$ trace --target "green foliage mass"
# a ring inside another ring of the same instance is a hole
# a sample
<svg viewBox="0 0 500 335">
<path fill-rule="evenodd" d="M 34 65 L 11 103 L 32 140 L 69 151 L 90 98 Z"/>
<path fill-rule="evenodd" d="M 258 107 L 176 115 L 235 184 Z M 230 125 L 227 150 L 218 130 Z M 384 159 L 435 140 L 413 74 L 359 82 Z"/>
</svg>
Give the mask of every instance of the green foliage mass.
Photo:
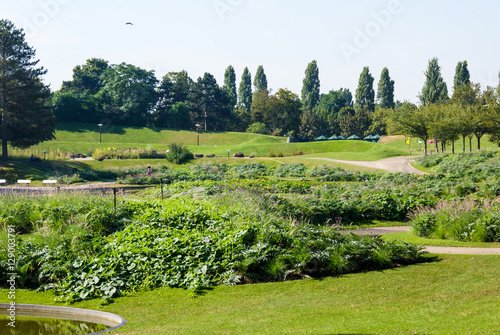
<svg viewBox="0 0 500 335">
<path fill-rule="evenodd" d="M 374 77 L 369 73 L 369 67 L 364 67 L 362 72 L 360 75 L 358 86 L 356 90 L 356 101 L 354 106 L 356 110 L 363 110 L 373 112 L 375 108 L 375 92 L 373 86 Z"/>
<path fill-rule="evenodd" d="M 423 105 L 435 104 L 445 100 L 448 96 L 448 90 L 441 73 L 441 68 L 438 63 L 438 58 L 434 58 L 430 60 L 429 59 L 428 68 L 425 74 L 426 78 L 423 89 L 419 97 Z"/>
<path fill-rule="evenodd" d="M 499 164 L 500 157 L 497 153 L 489 152 L 482 152 L 477 154 L 441 155 L 420 159 L 420 163 L 424 166 L 432 167 L 440 173 L 445 173 L 448 179 L 454 181 L 454 187 L 450 193 L 448 201 L 441 200 L 434 206 L 426 206 L 413 211 L 411 223 L 418 236 L 466 241 L 500 242 L 500 207 L 498 203 L 500 174 Z"/>
<path fill-rule="evenodd" d="M 184 145 L 173 143 L 169 145 L 169 149 L 166 155 L 166 159 L 170 162 L 175 164 L 179 164 L 184 162 L 194 157 L 193 156 L 193 155 Z"/>
<path fill-rule="evenodd" d="M 409 264 L 421 259 L 420 248 L 400 243 L 385 243 L 378 239 L 341 234 L 329 227 L 318 227 L 303 223 L 278 220 L 271 214 L 268 220 L 259 222 L 239 216 L 237 212 L 220 203 L 201 202 L 184 197 L 163 202 L 151 201 L 125 201 L 120 204 L 121 212 L 117 214 L 116 220 L 126 223 L 125 227 L 111 229 L 113 233 L 105 239 L 101 238 L 108 232 L 93 227 L 106 224 L 108 216 L 105 209 L 110 203 L 98 198 L 85 205 L 93 205 L 92 212 L 101 214 L 86 218 L 84 222 L 74 219 L 80 231 L 76 232 L 73 227 L 62 226 L 52 242 L 47 239 L 31 240 L 17 239 L 18 262 L 21 287 L 55 288 L 64 299 L 79 300 L 96 297 L 111 298 L 129 291 L 164 286 L 189 288 L 194 290 L 215 285 L 283 280 L 308 276 L 325 276 L 374 269 L 390 268 L 398 264 Z M 5 278 L 7 271 L 7 260 L 5 251 L 0 262 L 2 268 L 0 277 Z M 41 199 L 25 199 L 40 207 Z M 43 227 L 55 229 L 48 221 Z M 72 208 L 73 213 L 78 213 L 81 208 Z M 65 209 L 61 209 L 64 215 L 70 215 Z"/>
<path fill-rule="evenodd" d="M 7 161 L 9 157 L 8 152 L 8 144 L 20 148 L 26 148 L 44 141 L 53 139 L 56 121 L 49 102 L 50 98 L 50 89 L 42 81 L 42 77 L 47 71 L 42 67 L 36 67 L 39 61 L 35 59 L 35 50 L 30 47 L 25 40 L 25 35 L 22 29 L 17 29 L 11 21 L 0 18 L 0 133 L 2 152 L 2 161 Z"/>
<path fill-rule="evenodd" d="M 423 260 L 420 248 L 399 242 L 385 243 L 375 238 L 340 234 L 338 228 L 364 219 L 404 220 L 410 213 L 412 226 L 420 236 L 456 239 L 462 241 L 500 241 L 500 207 L 496 201 L 498 189 L 490 185 L 498 185 L 497 155 L 485 152 L 477 155 L 441 156 L 441 163 L 433 157 L 420 161 L 422 165 L 434 165 L 442 172 L 434 175 L 389 174 L 350 172 L 328 167 L 307 168 L 299 163 L 270 167 L 263 164 L 247 164 L 232 166 L 210 164 L 189 167 L 184 170 L 164 170 L 172 175 L 164 189 L 166 200 L 159 202 L 160 188 L 142 191 L 138 200 L 120 200 L 115 212 L 112 199 L 100 196 L 56 194 L 52 197 L 11 194 L 4 196 L 0 208 L 0 226 L 13 226 L 18 235 L 16 247 L 20 288 L 54 288 L 63 299 L 79 300 L 97 297 L 109 299 L 128 292 L 166 286 L 189 288 L 196 291 L 205 287 L 222 284 L 229 285 L 337 275 L 352 272 L 382 269 Z M 7 272 L 7 252 L 1 252 L 0 265 L 0 280 L 5 281 Z M 299 180 L 280 180 L 275 178 L 314 178 L 321 181 Z M 7 238 L 3 238 L 2 247 L 5 251 Z"/>
</svg>

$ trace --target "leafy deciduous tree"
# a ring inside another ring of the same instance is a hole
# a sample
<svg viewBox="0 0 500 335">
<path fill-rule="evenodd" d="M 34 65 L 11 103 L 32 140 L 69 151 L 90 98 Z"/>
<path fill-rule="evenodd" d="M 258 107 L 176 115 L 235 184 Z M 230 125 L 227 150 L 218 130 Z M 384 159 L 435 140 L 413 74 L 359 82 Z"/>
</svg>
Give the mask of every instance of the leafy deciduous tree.
<svg viewBox="0 0 500 335">
<path fill-rule="evenodd" d="M 67 92 L 69 91 L 77 93 L 82 93 L 87 92 L 91 94 L 97 94 L 101 89 L 103 87 L 102 76 L 109 67 L 108 61 L 97 58 L 92 58 L 87 60 L 83 66 L 79 65 L 73 69 L 73 81 L 64 81 L 61 88 L 61 92 Z"/>
<path fill-rule="evenodd" d="M 148 124 L 151 118 L 151 114 L 156 103 L 157 99 L 156 87 L 158 82 L 153 71 L 147 71 L 130 64 L 123 63 L 110 66 L 103 75 L 104 83 L 103 91 L 110 98 L 110 105 L 106 109 L 107 115 L 118 118 L 118 123 L 125 125 L 144 126 Z"/>
<path fill-rule="evenodd" d="M 370 115 L 371 113 L 364 109 L 359 109 L 352 112 L 352 109 L 345 109 L 345 112 L 342 113 L 340 117 L 339 124 L 341 131 L 341 136 L 348 137 L 352 135 L 356 135 L 359 137 L 363 138 L 368 130 L 370 125 Z"/>
<path fill-rule="evenodd" d="M 413 137 L 422 139 L 424 143 L 424 154 L 427 155 L 427 142 L 429 138 L 432 122 L 431 116 L 434 112 L 429 110 L 435 106 L 424 106 L 418 107 L 413 104 L 406 102 L 404 102 L 401 107 L 396 110 L 393 116 L 393 122 L 396 128 L 401 133 Z"/>
<path fill-rule="evenodd" d="M 339 120 L 338 115 L 340 110 L 345 107 L 352 107 L 353 105 L 352 96 L 351 92 L 347 89 L 342 88 L 338 90 L 332 90 L 327 94 L 322 94 L 320 101 L 317 108 L 318 117 L 321 121 L 321 125 L 316 125 L 323 130 L 325 126 L 324 124 L 326 119 L 327 129 L 326 134 L 336 134 L 340 133 Z"/>
<path fill-rule="evenodd" d="M 186 105 L 189 110 L 189 101 L 190 93 L 194 84 L 186 71 L 179 72 L 170 72 L 163 77 L 157 91 L 158 98 L 154 114 L 154 125 L 158 127 L 181 129 L 189 129 L 192 125 L 189 114 L 184 114 L 185 108 Z M 173 107 L 177 105 L 176 109 Z"/>
<path fill-rule="evenodd" d="M 304 110 L 301 116 L 300 135 L 302 138 L 313 139 L 319 135 L 319 131 L 318 126 L 320 121 L 318 115 L 315 110 Z"/>
</svg>

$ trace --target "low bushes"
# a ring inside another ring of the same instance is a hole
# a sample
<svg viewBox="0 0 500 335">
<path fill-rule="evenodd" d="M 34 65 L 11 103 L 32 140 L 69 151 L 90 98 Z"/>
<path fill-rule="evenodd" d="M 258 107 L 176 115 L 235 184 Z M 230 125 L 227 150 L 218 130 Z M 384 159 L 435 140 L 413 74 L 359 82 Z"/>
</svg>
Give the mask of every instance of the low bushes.
<svg viewBox="0 0 500 335">
<path fill-rule="evenodd" d="M 193 158 L 193 154 L 183 145 L 173 143 L 169 145 L 169 150 L 167 150 L 166 159 L 170 162 L 176 164 L 184 163 L 185 162 L 192 158 Z"/>
<path fill-rule="evenodd" d="M 460 241 L 500 242 L 500 206 L 497 202 L 491 203 L 488 201 L 481 203 L 475 200 L 468 198 L 464 198 L 466 199 L 447 202 L 441 201 L 434 207 L 428 207 L 420 208 L 414 211 L 411 216 L 411 224 L 418 236 L 444 239 L 452 239 Z"/>
</svg>

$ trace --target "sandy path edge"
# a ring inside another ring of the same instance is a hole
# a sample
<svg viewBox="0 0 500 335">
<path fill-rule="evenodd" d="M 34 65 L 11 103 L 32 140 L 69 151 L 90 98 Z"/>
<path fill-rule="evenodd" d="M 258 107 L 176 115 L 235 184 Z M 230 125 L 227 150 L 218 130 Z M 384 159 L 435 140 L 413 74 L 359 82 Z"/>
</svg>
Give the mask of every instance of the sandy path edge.
<svg viewBox="0 0 500 335">
<path fill-rule="evenodd" d="M 424 251 L 435 254 L 451 254 L 474 255 L 500 255 L 500 248 L 462 247 L 431 246 L 424 246 Z M 380 227 L 364 228 L 348 230 L 342 231 L 348 233 L 350 232 L 361 235 L 367 235 L 374 236 L 391 233 L 400 232 L 407 232 L 412 228 L 408 226 L 395 226 L 393 227 Z"/>
<path fill-rule="evenodd" d="M 376 161 L 354 161 L 333 159 L 329 158 L 309 157 L 310 159 L 323 160 L 334 162 L 347 164 L 360 166 L 385 170 L 389 172 L 398 172 L 420 174 L 427 174 L 424 172 L 414 168 L 411 163 L 418 156 L 399 156 L 397 157 L 392 157 Z"/>
</svg>

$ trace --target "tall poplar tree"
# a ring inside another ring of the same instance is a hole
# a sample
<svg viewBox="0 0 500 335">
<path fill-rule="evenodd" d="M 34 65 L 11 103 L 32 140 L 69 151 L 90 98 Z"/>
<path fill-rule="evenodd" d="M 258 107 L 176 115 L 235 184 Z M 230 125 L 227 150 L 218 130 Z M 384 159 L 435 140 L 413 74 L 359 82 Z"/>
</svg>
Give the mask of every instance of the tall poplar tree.
<svg viewBox="0 0 500 335">
<path fill-rule="evenodd" d="M 247 111 L 251 111 L 252 101 L 252 88 L 251 75 L 247 67 L 245 67 L 242 75 L 241 80 L 239 87 L 238 94 L 239 108 Z"/>
<path fill-rule="evenodd" d="M 41 142 L 54 139 L 55 119 L 49 104 L 50 94 L 49 88 L 41 82 L 41 77 L 47 72 L 41 67 L 36 67 L 39 61 L 34 59 L 35 51 L 25 42 L 25 35 L 22 29 L 17 29 L 11 21 L 1 19 L 0 24 L 0 136 L 2 144 L 2 161 L 8 161 L 8 143 L 15 147 L 26 148 Z"/>
<path fill-rule="evenodd" d="M 447 86 L 442 77 L 441 72 L 441 68 L 438 63 L 438 58 L 434 58 L 429 61 L 427 70 L 425 73 L 426 79 L 421 93 L 419 96 L 420 100 L 423 105 L 436 104 L 447 99 L 448 95 Z"/>
<path fill-rule="evenodd" d="M 359 79 L 358 88 L 356 89 L 356 93 L 355 110 L 365 110 L 373 113 L 375 105 L 374 102 L 375 93 L 373 87 L 374 78 L 369 71 L 369 67 L 364 67 Z"/>
<path fill-rule="evenodd" d="M 257 71 L 254 80 L 254 85 L 255 91 L 266 90 L 268 89 L 267 77 L 266 77 L 263 66 L 261 64 L 257 69 Z"/>
<path fill-rule="evenodd" d="M 464 62 L 458 62 L 455 72 L 453 89 L 454 91 L 453 96 L 455 96 L 455 92 L 463 85 L 467 85 L 467 86 L 471 84 L 470 79 L 470 74 L 468 69 L 468 65 L 467 61 L 462 61 Z"/>
<path fill-rule="evenodd" d="M 223 90 L 228 94 L 230 103 L 233 107 L 233 108 L 236 106 L 237 102 L 236 76 L 234 68 L 230 65 L 226 70 L 224 76 L 224 81 Z"/>
<path fill-rule="evenodd" d="M 305 77 L 303 80 L 303 85 L 301 95 L 302 104 L 303 110 L 310 110 L 316 107 L 320 100 L 320 88 L 319 71 L 316 60 L 314 60 L 310 63 L 309 63 L 305 71 Z"/>
<path fill-rule="evenodd" d="M 386 66 L 382 71 L 379 83 L 378 84 L 377 98 L 379 102 L 379 106 L 382 108 L 395 108 L 394 97 L 394 80 L 390 80 L 389 71 Z"/>
</svg>

